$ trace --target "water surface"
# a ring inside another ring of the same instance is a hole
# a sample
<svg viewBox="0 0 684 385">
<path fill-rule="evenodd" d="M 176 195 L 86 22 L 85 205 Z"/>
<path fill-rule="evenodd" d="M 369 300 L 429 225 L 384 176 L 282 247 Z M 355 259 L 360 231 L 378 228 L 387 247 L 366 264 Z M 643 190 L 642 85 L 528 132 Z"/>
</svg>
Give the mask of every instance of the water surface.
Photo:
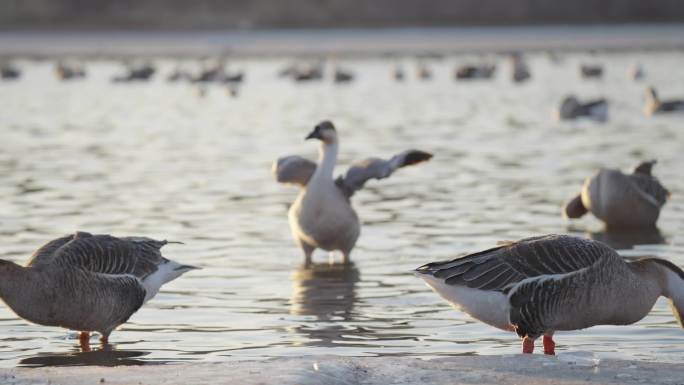
<svg viewBox="0 0 684 385">
<path fill-rule="evenodd" d="M 113 352 L 78 353 L 76 333 L 29 324 L 0 305 L 0 365 L 138 364 L 177 361 L 215 361 L 326 354 L 358 356 L 392 355 L 426 357 L 518 353 L 521 345 L 516 336 L 481 324 L 454 310 L 409 272 L 421 264 L 487 248 L 500 241 L 547 233 L 567 233 L 610 241 L 626 255 L 658 255 L 684 266 L 684 207 L 681 168 L 684 163 L 684 116 L 646 117 L 641 113 L 645 85 L 655 84 L 664 96 L 684 97 L 684 55 L 680 52 L 629 52 L 617 54 L 572 54 L 553 61 L 543 53 L 529 56 L 533 80 L 523 85 L 511 85 L 506 59 L 494 56 L 483 57 L 501 64 L 495 81 L 454 83 L 451 76 L 455 64 L 484 59 L 461 56 L 427 60 L 436 74 L 431 82 L 418 82 L 413 75 L 416 62 L 413 58 L 344 60 L 343 64 L 357 73 L 356 82 L 340 87 L 329 82 L 296 85 L 275 75 L 290 59 L 236 60 L 230 66 L 247 70 L 247 81 L 238 98 L 231 98 L 221 86 L 210 87 L 203 98 L 188 84 L 167 84 L 160 75 L 148 84 L 110 84 L 109 79 L 121 70 L 118 62 L 89 60 L 87 80 L 61 83 L 54 78 L 50 61 L 18 61 L 25 74 L 18 82 L 0 82 L 0 196 L 0 258 L 21 262 L 46 241 L 77 230 L 118 235 L 140 235 L 185 242 L 164 247 L 166 257 L 204 267 L 171 283 L 111 336 Z M 341 136 L 340 173 L 351 161 L 371 155 L 388 156 L 412 146 L 436 154 L 431 162 L 402 170 L 387 180 L 370 182 L 353 200 L 364 227 L 350 267 L 329 266 L 327 253 L 315 254 L 316 267 L 303 269 L 301 253 L 291 240 L 286 213 L 298 190 L 275 183 L 269 171 L 272 160 L 284 154 L 316 155 L 316 144 L 302 139 L 322 119 L 333 119 Z M 600 165 L 627 168 L 648 157 L 660 160 L 654 171 L 673 194 L 660 217 L 660 233 L 637 237 L 603 233 L 600 222 L 589 217 L 571 223 L 560 217 L 560 204 L 577 192 L 584 177 Z M 558 351 L 595 350 L 600 356 L 683 362 L 684 335 L 662 299 L 648 317 L 633 326 L 605 326 L 557 335 Z M 584 98 L 604 96 L 610 99 L 610 118 L 606 124 L 587 121 L 561 124 L 550 119 L 553 108 L 570 91 Z M 576 66 L 583 61 L 606 65 L 605 80 L 581 81 Z M 636 61 L 644 66 L 648 81 L 632 82 L 625 71 Z M 390 72 L 398 62 L 404 65 L 409 76 L 404 84 L 391 81 Z M 169 73 L 177 63 L 160 59 L 160 73 Z"/>
</svg>

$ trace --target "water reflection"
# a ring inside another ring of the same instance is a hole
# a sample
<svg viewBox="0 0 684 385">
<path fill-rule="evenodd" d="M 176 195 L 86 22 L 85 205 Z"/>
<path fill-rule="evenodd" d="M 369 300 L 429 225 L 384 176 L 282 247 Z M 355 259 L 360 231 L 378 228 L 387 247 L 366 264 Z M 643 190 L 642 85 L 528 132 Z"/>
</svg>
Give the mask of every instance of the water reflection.
<svg viewBox="0 0 684 385">
<path fill-rule="evenodd" d="M 290 301 L 290 314 L 297 315 L 313 315 L 319 320 L 325 321 L 336 320 L 350 320 L 356 298 L 356 285 L 360 278 L 360 272 L 353 262 L 346 264 L 312 264 L 308 266 L 301 265 L 291 276 L 292 284 L 292 293 Z"/>
<path fill-rule="evenodd" d="M 587 236 L 591 239 L 603 242 L 616 249 L 631 249 L 637 245 L 660 244 L 665 244 L 666 240 L 657 227 L 652 229 L 638 230 L 624 230 L 606 229 L 596 232 L 588 232 Z"/>
<path fill-rule="evenodd" d="M 354 306 L 357 299 L 356 290 L 356 285 L 360 280 L 360 273 L 357 267 L 352 262 L 348 264 L 312 264 L 308 266 L 302 265 L 291 275 L 292 285 L 292 294 L 290 300 L 290 315 L 315 316 L 311 322 L 295 325 L 290 330 L 296 334 L 306 336 L 301 344 L 326 347 L 335 346 L 343 339 L 345 334 L 357 334 L 360 330 L 346 323 L 352 319 Z"/>
<path fill-rule="evenodd" d="M 149 364 L 149 362 L 140 360 L 134 358 L 149 355 L 149 352 L 137 351 L 117 350 L 110 345 L 106 345 L 99 349 L 86 352 L 79 350 L 63 353 L 40 353 L 36 356 L 25 358 L 19 361 L 19 366 L 33 367 L 56 366 L 125 366 Z"/>
</svg>

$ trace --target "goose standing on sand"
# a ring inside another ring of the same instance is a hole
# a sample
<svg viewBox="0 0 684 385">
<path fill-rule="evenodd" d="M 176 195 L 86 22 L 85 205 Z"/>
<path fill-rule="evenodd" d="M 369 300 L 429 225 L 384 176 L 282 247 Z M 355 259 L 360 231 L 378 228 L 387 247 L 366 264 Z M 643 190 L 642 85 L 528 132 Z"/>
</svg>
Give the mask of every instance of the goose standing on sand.
<svg viewBox="0 0 684 385">
<path fill-rule="evenodd" d="M 47 326 L 57 326 L 81 332 L 80 337 L 81 348 L 89 351 L 89 332 L 100 332 L 102 344 L 107 343 L 110 333 L 117 327 L 122 324 L 145 303 L 155 296 L 162 285 L 197 267 L 180 264 L 162 257 L 160 248 L 169 242 L 140 237 L 126 237 L 118 238 L 107 235 L 93 235 L 82 231 L 49 242 L 32 254 L 26 266 L 21 266 L 9 261 L 0 260 L 0 297 L 19 317 L 34 323 Z"/>
<path fill-rule="evenodd" d="M 661 101 L 658 96 L 656 90 L 652 87 L 648 87 L 646 91 L 646 105 L 644 109 L 644 113 L 648 116 L 655 114 L 661 113 L 676 112 L 684 112 L 684 100 L 675 100 Z"/>
<path fill-rule="evenodd" d="M 350 202 L 350 197 L 371 178 L 380 179 L 388 177 L 398 168 L 422 162 L 432 158 L 431 154 L 416 150 L 407 150 L 387 160 L 375 158 L 370 158 L 353 164 L 344 176 L 333 179 L 334 168 L 336 164 L 339 143 L 336 129 L 330 121 L 324 121 L 317 125 L 305 139 L 317 139 L 321 141 L 318 164 L 298 156 L 289 156 L 280 158 L 273 163 L 273 172 L 277 182 L 297 184 L 301 187 L 300 194 L 290 208 L 288 214 L 290 226 L 296 243 L 302 248 L 305 258 L 305 264 L 310 265 L 312 252 L 317 248 L 329 251 L 339 250 L 343 254 L 344 264 L 349 263 L 351 252 L 360 234 L 360 222 Z"/>
<path fill-rule="evenodd" d="M 567 218 L 579 218 L 589 211 L 605 223 L 608 228 L 655 228 L 660 211 L 670 195 L 669 191 L 652 174 L 652 167 L 656 164 L 656 160 L 651 160 L 639 164 L 630 175 L 615 169 L 601 169 L 586 179 L 580 193 L 564 205 L 563 212 Z"/>
<path fill-rule="evenodd" d="M 416 269 L 416 275 L 423 279 L 436 292 L 453 305 L 474 318 L 497 328 L 516 332 L 523 340 L 523 353 L 533 353 L 535 339 L 543 335 L 544 353 L 555 354 L 555 343 L 552 338 L 555 331 L 577 330 L 599 325 L 625 325 L 635 323 L 647 315 L 659 297 L 664 296 L 670 299 L 673 312 L 680 326 L 684 327 L 684 271 L 667 260 L 655 258 L 645 258 L 626 261 L 614 250 L 601 242 L 563 235 L 549 235 L 525 239 L 449 261 L 429 263 Z"/>
</svg>

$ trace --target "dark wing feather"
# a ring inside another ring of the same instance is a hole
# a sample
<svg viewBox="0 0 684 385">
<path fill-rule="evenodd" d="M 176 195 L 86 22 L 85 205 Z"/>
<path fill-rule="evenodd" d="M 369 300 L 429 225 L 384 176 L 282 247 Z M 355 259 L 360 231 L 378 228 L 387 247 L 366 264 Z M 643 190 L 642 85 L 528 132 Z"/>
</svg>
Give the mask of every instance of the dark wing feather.
<svg viewBox="0 0 684 385">
<path fill-rule="evenodd" d="M 63 266 L 72 267 L 78 267 L 93 272 L 107 274 L 129 274 L 142 279 L 157 270 L 159 264 L 167 260 L 161 256 L 160 248 L 168 242 L 141 237 L 130 237 L 118 238 L 108 235 L 93 235 L 86 233 L 77 233 L 72 240 L 63 245 L 53 253 L 51 263 L 58 263 Z"/>
<path fill-rule="evenodd" d="M 272 172 L 278 183 L 288 183 L 297 184 L 305 187 L 309 180 L 316 170 L 316 163 L 299 156 L 294 155 L 278 158 L 272 165 Z"/>
<path fill-rule="evenodd" d="M 47 264 L 51 262 L 54 256 L 54 252 L 67 243 L 71 241 L 74 237 L 78 236 L 79 233 L 64 236 L 51 241 L 47 243 L 34 252 L 27 262 L 27 266 L 38 266 L 42 264 Z"/>
<path fill-rule="evenodd" d="M 381 179 L 389 177 L 393 172 L 399 168 L 419 163 L 430 159 L 433 155 L 424 151 L 416 150 L 407 150 L 388 159 L 370 158 L 357 162 L 351 166 L 344 176 L 340 176 L 336 181 L 337 186 L 342 190 L 345 195 L 349 198 L 358 190 L 362 188 L 367 181 L 372 178 L 377 179 Z"/>
<path fill-rule="evenodd" d="M 573 272 L 591 266 L 606 255 L 615 254 L 614 250 L 600 242 L 574 237 L 562 235 L 548 235 L 544 236 L 529 238 L 448 261 L 431 263 L 418 268 L 417 272 L 423 274 L 429 274 L 442 279 L 449 285 L 456 285 L 479 289 L 507 292 L 517 283 L 527 278 L 553 274 L 563 274 Z"/>
<path fill-rule="evenodd" d="M 670 192 L 661 184 L 657 178 L 643 173 L 634 173 L 629 175 L 629 179 L 643 192 L 647 195 L 651 197 L 657 202 L 659 206 L 663 206 L 666 202 L 670 194 Z"/>
</svg>

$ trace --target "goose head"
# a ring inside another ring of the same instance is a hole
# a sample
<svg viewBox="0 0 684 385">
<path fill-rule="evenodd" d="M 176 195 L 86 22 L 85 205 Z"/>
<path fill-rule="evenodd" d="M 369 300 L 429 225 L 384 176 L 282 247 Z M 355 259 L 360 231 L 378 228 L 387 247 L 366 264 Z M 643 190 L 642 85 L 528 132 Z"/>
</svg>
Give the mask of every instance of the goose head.
<svg viewBox="0 0 684 385">
<path fill-rule="evenodd" d="M 313 139 L 317 139 L 321 141 L 326 144 L 331 144 L 337 142 L 337 134 L 334 126 L 332 122 L 326 120 L 316 125 L 311 133 L 309 133 L 305 140 Z"/>
<path fill-rule="evenodd" d="M 651 261 L 655 262 L 662 272 L 664 276 L 663 283 L 663 295 L 669 299 L 673 314 L 682 328 L 684 328 L 684 271 L 676 265 L 666 260 L 653 258 Z"/>
<path fill-rule="evenodd" d="M 577 116 L 577 110 L 580 104 L 577 98 L 573 96 L 566 96 L 563 100 L 558 111 L 558 119 L 569 119 L 573 118 Z"/>
<path fill-rule="evenodd" d="M 657 94 L 657 93 L 654 87 L 647 87 L 645 92 L 647 100 L 656 102 L 659 100 Z"/>
</svg>

